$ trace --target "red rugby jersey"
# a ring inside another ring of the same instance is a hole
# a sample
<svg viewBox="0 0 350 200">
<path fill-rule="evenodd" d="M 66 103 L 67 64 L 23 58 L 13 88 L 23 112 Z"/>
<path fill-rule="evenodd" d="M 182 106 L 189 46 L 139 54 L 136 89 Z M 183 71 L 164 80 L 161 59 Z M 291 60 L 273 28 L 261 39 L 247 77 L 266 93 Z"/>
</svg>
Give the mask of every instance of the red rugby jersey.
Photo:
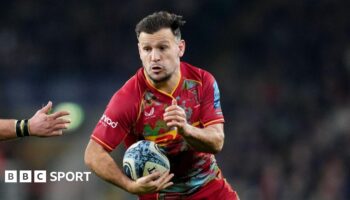
<svg viewBox="0 0 350 200">
<path fill-rule="evenodd" d="M 115 93 L 111 99 L 105 111 L 93 132 L 91 138 L 103 146 L 107 151 L 111 151 L 123 141 L 127 147 L 137 141 L 142 139 L 154 141 L 164 149 L 170 161 L 171 168 L 171 172 L 175 174 L 173 179 L 174 185 L 164 191 L 169 192 L 187 194 L 192 192 L 202 185 L 216 177 L 219 170 L 213 154 L 198 152 L 191 148 L 179 134 L 174 130 L 170 130 L 163 119 L 163 115 L 165 108 L 171 104 L 173 98 L 177 99 L 177 104 L 185 110 L 188 123 L 200 128 L 213 124 L 224 122 L 224 118 L 221 110 L 219 89 L 213 76 L 208 72 L 184 62 L 180 63 L 181 78 L 175 90 L 170 94 L 165 93 L 157 89 L 146 79 L 143 68 L 140 68 L 134 76 L 126 82 L 124 86 Z"/>
</svg>

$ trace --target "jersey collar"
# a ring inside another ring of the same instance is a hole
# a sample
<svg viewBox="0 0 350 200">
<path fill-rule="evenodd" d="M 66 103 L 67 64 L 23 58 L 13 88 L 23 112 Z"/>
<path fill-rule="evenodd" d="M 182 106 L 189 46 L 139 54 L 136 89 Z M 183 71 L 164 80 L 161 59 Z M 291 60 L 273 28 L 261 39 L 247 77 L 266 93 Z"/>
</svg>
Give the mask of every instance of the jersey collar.
<svg viewBox="0 0 350 200">
<path fill-rule="evenodd" d="M 155 87 L 154 86 L 148 78 L 146 74 L 145 75 L 145 71 L 143 68 L 143 75 L 146 83 L 148 87 L 157 92 L 169 97 L 173 99 L 174 98 L 174 94 L 176 90 L 177 90 L 179 86 L 182 81 L 183 77 L 182 79 L 182 62 L 180 62 L 180 77 L 176 85 L 171 93 L 168 93 L 158 89 Z"/>
</svg>

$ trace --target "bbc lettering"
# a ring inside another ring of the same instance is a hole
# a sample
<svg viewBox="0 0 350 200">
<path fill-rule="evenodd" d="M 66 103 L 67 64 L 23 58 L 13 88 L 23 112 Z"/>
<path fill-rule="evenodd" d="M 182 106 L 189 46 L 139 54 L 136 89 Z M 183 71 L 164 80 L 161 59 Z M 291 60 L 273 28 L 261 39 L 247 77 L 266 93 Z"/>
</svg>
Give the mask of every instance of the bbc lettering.
<svg viewBox="0 0 350 200">
<path fill-rule="evenodd" d="M 17 171 L 15 170 L 5 170 L 5 182 L 10 183 L 16 183 L 17 181 Z"/>
<path fill-rule="evenodd" d="M 31 170 L 22 170 L 20 171 L 19 172 L 19 182 L 26 183 L 30 183 L 31 181 Z"/>
<path fill-rule="evenodd" d="M 46 170 L 34 170 L 32 174 L 32 170 L 5 170 L 5 182 L 8 183 L 33 183 L 31 182 L 38 183 L 46 183 L 47 181 L 47 174 Z M 89 175 L 91 175 L 91 172 L 60 172 L 55 171 L 49 173 L 49 181 L 52 182 L 66 181 L 71 182 L 82 182 L 89 181 Z"/>
<path fill-rule="evenodd" d="M 46 181 L 46 171 L 44 170 L 34 170 L 34 182 L 39 183 L 45 183 Z"/>
</svg>

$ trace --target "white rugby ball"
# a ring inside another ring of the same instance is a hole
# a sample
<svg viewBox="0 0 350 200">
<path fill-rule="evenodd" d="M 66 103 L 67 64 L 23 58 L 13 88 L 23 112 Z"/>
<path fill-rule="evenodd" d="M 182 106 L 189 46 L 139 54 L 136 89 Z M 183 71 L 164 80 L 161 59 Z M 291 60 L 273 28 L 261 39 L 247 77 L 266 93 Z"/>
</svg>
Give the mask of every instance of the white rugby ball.
<svg viewBox="0 0 350 200">
<path fill-rule="evenodd" d="M 156 171 L 163 172 L 170 169 L 170 164 L 168 159 L 164 153 L 160 150 L 157 144 L 151 141 L 144 140 L 140 140 L 129 147 L 126 151 L 124 155 L 123 162 L 123 169 L 125 174 L 130 178 L 134 180 L 152 173 Z"/>
</svg>

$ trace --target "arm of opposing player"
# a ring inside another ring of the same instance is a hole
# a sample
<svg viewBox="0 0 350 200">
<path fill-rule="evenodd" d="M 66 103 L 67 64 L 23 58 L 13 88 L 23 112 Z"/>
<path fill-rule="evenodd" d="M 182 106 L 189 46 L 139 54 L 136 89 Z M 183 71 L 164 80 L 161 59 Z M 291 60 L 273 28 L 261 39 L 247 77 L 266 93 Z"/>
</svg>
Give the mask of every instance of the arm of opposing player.
<svg viewBox="0 0 350 200">
<path fill-rule="evenodd" d="M 64 116 L 69 115 L 69 113 L 65 111 L 56 112 L 52 114 L 48 114 L 48 113 L 52 106 L 52 102 L 48 102 L 46 106 L 36 112 L 28 121 L 29 125 L 29 132 L 31 136 L 35 136 L 46 137 L 52 136 L 61 135 L 63 130 L 66 129 L 70 121 L 66 119 L 60 118 Z M 6 140 L 10 139 L 17 138 L 16 129 L 16 121 L 18 120 L 12 119 L 4 119 L 0 121 L 0 140 Z"/>
<path fill-rule="evenodd" d="M 9 139 L 16 138 L 15 126 L 16 120 L 12 119 L 2 119 L 4 120 L 0 120 L 0 140 L 5 140 Z"/>
<path fill-rule="evenodd" d="M 121 170 L 107 151 L 99 144 L 93 140 L 90 140 L 85 152 L 85 157 L 84 157 L 86 165 L 90 167 L 92 171 L 96 173 L 100 177 L 105 180 L 133 194 L 140 195 L 140 194 L 153 193 L 161 190 L 173 184 L 170 179 L 174 176 L 168 172 L 161 174 L 157 172 L 144 177 L 140 178 L 136 181 L 129 179 Z"/>
<path fill-rule="evenodd" d="M 47 105 L 37 111 L 29 120 L 29 129 L 30 135 L 35 136 L 42 137 L 46 137 L 62 135 L 63 134 L 63 130 L 67 129 L 68 126 L 70 122 L 70 120 L 61 117 L 63 117 L 69 115 L 69 112 L 65 111 L 61 111 L 50 114 L 49 113 L 52 108 L 52 103 L 50 100 Z"/>
</svg>

